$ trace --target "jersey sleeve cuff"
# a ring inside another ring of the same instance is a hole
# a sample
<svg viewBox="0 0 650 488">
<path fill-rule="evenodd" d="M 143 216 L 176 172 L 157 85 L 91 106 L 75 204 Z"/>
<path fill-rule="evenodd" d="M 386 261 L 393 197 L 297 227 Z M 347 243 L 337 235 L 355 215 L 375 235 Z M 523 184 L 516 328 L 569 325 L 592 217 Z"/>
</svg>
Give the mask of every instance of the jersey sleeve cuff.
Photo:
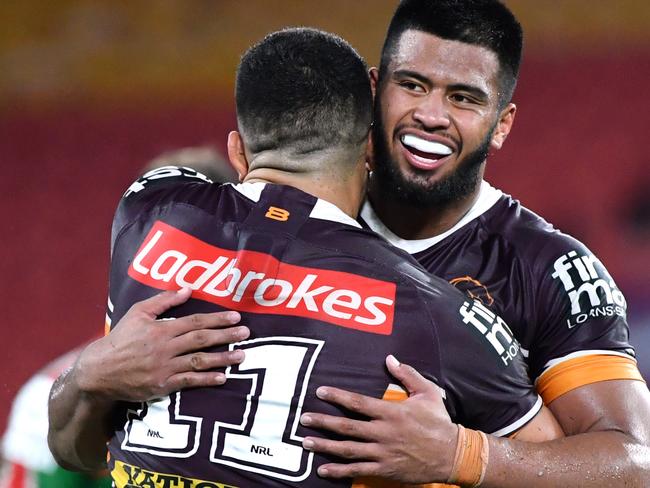
<svg viewBox="0 0 650 488">
<path fill-rule="evenodd" d="M 536 386 L 546 405 L 550 403 L 562 395 L 582 386 L 602 381 L 613 380 L 633 380 L 644 381 L 638 369 L 636 361 L 632 358 L 617 354 L 593 354 L 575 357 L 567 357 L 563 360 L 557 361 L 538 378 Z"/>
<path fill-rule="evenodd" d="M 506 437 L 519 430 L 537 415 L 541 409 L 543 405 L 542 398 L 538 396 L 536 402 L 528 412 L 517 420 L 507 426 L 500 429 L 496 431 L 490 434 L 499 437 Z"/>
</svg>

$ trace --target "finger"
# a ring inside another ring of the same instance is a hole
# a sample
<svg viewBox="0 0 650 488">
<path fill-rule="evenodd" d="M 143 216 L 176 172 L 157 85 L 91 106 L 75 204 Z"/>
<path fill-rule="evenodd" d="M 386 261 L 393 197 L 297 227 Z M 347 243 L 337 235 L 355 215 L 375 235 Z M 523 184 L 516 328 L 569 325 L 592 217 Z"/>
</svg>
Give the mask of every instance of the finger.
<svg viewBox="0 0 650 488">
<path fill-rule="evenodd" d="M 250 334 L 248 327 L 242 326 L 214 330 L 210 329 L 195 330 L 173 337 L 169 342 L 169 351 L 174 356 L 178 356 L 183 355 L 189 352 L 196 351 L 214 346 L 231 344 L 248 338 Z"/>
<path fill-rule="evenodd" d="M 137 303 L 132 306 L 130 311 L 138 311 L 144 313 L 152 318 L 155 318 L 171 308 L 186 302 L 191 297 L 191 289 L 187 288 L 182 288 L 177 291 L 167 291 L 157 294 L 152 297 Z"/>
<path fill-rule="evenodd" d="M 223 385 L 226 381 L 226 375 L 221 372 L 186 372 L 182 373 L 176 374 L 168 378 L 168 379 L 162 387 L 162 394 L 168 394 L 172 392 L 191 388 L 210 387 Z"/>
<path fill-rule="evenodd" d="M 194 330 L 227 327 L 237 324 L 241 320 L 241 316 L 238 312 L 232 311 L 224 311 L 226 312 L 204 313 L 199 313 L 177 318 L 172 321 L 160 321 L 162 325 L 173 328 L 175 335 L 180 335 Z"/>
<path fill-rule="evenodd" d="M 353 412 L 359 413 L 372 418 L 381 418 L 387 413 L 391 406 L 390 402 L 385 401 L 364 395 L 332 387 L 319 387 L 316 392 L 317 396 L 321 399 L 333 404 L 337 404 Z"/>
<path fill-rule="evenodd" d="M 335 455 L 347 459 L 359 459 L 372 460 L 376 459 L 377 452 L 377 448 L 376 444 L 362 442 L 348 441 L 336 441 L 314 437 L 306 437 L 303 441 L 303 446 L 306 450 L 319 453 Z"/>
<path fill-rule="evenodd" d="M 322 477 L 333 478 L 356 478 L 370 476 L 381 476 L 381 464 L 374 462 L 358 462 L 360 463 L 344 464 L 336 464 L 334 463 L 321 465 L 317 470 L 318 475 Z"/>
<path fill-rule="evenodd" d="M 386 365 L 390 373 L 404 385 L 410 394 L 435 392 L 439 391 L 438 386 L 424 377 L 413 367 L 399 362 L 392 354 L 386 357 Z"/>
<path fill-rule="evenodd" d="M 324 430 L 340 434 L 346 437 L 349 437 L 366 440 L 377 440 L 376 436 L 377 430 L 370 421 L 364 421 L 349 419 L 348 418 L 310 412 L 302 415 L 300 421 L 303 426 Z"/>
<path fill-rule="evenodd" d="M 239 312 L 233 311 L 223 311 L 225 312 L 203 313 L 198 313 L 176 318 L 171 322 L 164 322 L 164 325 L 173 327 L 178 334 L 182 334 L 193 330 L 211 328 L 218 328 L 231 326 L 237 324 L 241 319 Z"/>
<path fill-rule="evenodd" d="M 231 351 L 213 353 L 198 352 L 174 358 L 171 362 L 172 370 L 178 373 L 207 371 L 212 369 L 221 368 L 241 363 L 245 356 L 244 351 L 239 350 Z"/>
</svg>

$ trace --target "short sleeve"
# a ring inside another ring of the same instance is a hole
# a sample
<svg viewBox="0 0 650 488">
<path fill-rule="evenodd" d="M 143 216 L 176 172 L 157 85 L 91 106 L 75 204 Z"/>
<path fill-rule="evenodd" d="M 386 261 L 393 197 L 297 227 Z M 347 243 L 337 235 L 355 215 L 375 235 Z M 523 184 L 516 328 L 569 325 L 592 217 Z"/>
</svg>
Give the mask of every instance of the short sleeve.
<svg viewBox="0 0 650 488">
<path fill-rule="evenodd" d="M 618 379 L 641 379 L 634 357 L 635 353 L 629 341 L 629 329 L 626 316 L 627 308 L 625 297 L 599 259 L 582 244 L 568 236 L 561 235 L 549 243 L 542 253 L 530 279 L 539 284 L 537 294 L 537 327 L 530 350 L 530 361 L 532 377 L 536 380 L 538 389 L 547 403 L 574 388 L 599 381 Z"/>
<path fill-rule="evenodd" d="M 521 348 L 505 321 L 478 301 L 468 299 L 462 295 L 445 314 L 436 320 L 441 346 L 441 366 L 444 378 L 445 402 L 454 421 L 466 426 L 499 436 L 506 436 L 515 432 L 522 427 L 539 412 L 542 402 L 531 383 Z"/>
</svg>

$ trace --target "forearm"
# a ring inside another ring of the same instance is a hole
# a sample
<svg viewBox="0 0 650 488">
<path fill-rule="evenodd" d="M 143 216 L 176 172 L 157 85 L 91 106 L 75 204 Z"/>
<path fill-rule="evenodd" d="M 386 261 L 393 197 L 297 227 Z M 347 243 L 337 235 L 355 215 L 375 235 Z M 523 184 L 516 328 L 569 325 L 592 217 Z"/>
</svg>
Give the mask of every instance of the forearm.
<svg viewBox="0 0 650 488">
<path fill-rule="evenodd" d="M 78 379 L 79 372 L 77 365 L 63 374 L 57 379 L 52 388 L 49 401 L 49 423 L 48 442 L 53 455 L 59 464 L 66 469 L 77 470 L 96 470 L 105 467 L 106 457 L 106 443 L 109 436 L 108 422 L 114 402 L 99 397 L 83 390 L 80 386 Z"/>
<path fill-rule="evenodd" d="M 504 488 L 525 486 L 529 488 L 567 486 L 594 487 L 609 487 L 613 486 L 642 487 L 650 486 L 650 448 L 636 441 L 632 437 L 616 431 L 586 433 L 542 443 L 532 443 L 489 437 L 490 450 L 489 460 L 482 488 Z"/>
</svg>

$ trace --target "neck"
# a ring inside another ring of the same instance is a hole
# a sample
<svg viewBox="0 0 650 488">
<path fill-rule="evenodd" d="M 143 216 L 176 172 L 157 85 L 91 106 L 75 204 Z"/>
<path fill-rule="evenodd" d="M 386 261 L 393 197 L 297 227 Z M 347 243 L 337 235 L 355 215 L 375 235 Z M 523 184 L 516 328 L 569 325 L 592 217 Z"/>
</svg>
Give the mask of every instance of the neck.
<svg viewBox="0 0 650 488">
<path fill-rule="evenodd" d="M 375 212 L 384 225 L 400 238 L 410 240 L 425 239 L 437 236 L 447 231 L 453 227 L 462 219 L 475 203 L 480 193 L 480 182 L 470 194 L 457 201 L 441 204 L 437 206 L 423 207 L 419 205 L 383 198 L 377 184 L 371 180 L 369 188 L 368 197 Z"/>
<path fill-rule="evenodd" d="M 256 158 L 251 161 L 250 169 L 243 182 L 261 182 L 291 186 L 335 205 L 352 218 L 357 218 L 363 200 L 365 185 L 365 169 L 363 163 L 356 164 L 355 170 L 345 175 L 331 169 L 338 166 L 336 161 L 328 161 L 328 165 L 309 165 L 313 167 L 324 167 L 322 170 L 311 169 L 302 172 L 283 169 L 287 165 L 287 161 L 279 161 L 283 164 L 275 164 L 265 157 L 263 161 Z"/>
</svg>

